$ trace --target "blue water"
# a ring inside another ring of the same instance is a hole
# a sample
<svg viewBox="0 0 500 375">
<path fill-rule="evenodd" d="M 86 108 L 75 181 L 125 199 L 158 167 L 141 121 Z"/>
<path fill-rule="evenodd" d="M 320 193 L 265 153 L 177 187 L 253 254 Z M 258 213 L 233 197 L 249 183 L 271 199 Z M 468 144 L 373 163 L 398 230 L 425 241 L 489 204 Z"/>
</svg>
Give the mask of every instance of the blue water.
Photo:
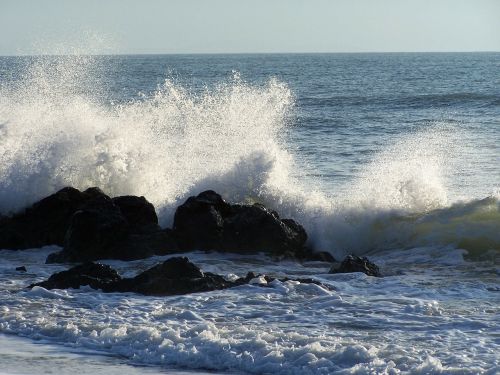
<svg viewBox="0 0 500 375">
<path fill-rule="evenodd" d="M 163 225 L 170 226 L 175 207 L 190 195 L 211 187 L 232 202 L 259 201 L 302 223 L 308 231 L 310 245 L 340 258 L 348 253 L 367 254 L 380 264 L 387 277 L 378 280 L 358 275 L 327 275 L 328 264 L 277 263 L 262 256 L 244 258 L 229 255 L 192 253 L 188 257 L 205 269 L 228 275 L 253 271 L 290 276 L 309 275 L 329 284 L 336 292 L 283 282 L 264 290 L 252 286 L 226 291 L 172 298 L 148 298 L 131 295 L 106 295 L 93 291 L 26 291 L 10 293 L 66 267 L 41 264 L 49 250 L 1 251 L 0 331 L 82 350 L 95 350 L 161 371 L 168 368 L 250 373 L 467 373 L 497 373 L 500 368 L 499 350 L 500 154 L 500 53 L 496 53 L 444 54 L 350 54 L 0 57 L 0 214 L 12 213 L 68 184 L 80 188 L 99 186 L 111 195 L 142 194 L 154 203 Z M 111 262 L 123 272 L 134 273 L 159 259 L 154 259 L 131 263 Z M 23 276 L 12 271 L 21 262 L 31 271 Z"/>
</svg>

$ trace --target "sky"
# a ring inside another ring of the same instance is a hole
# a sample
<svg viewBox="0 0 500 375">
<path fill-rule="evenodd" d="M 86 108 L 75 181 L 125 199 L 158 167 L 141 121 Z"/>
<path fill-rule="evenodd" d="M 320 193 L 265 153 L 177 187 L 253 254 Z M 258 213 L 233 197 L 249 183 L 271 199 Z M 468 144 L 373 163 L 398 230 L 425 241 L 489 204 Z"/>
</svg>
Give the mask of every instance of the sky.
<svg viewBox="0 0 500 375">
<path fill-rule="evenodd" d="M 500 0 L 133 0 L 0 0 L 0 55 L 51 54 L 78 52 L 121 54 L 171 53 L 342 52 L 375 52 L 500 51 Z"/>
</svg>

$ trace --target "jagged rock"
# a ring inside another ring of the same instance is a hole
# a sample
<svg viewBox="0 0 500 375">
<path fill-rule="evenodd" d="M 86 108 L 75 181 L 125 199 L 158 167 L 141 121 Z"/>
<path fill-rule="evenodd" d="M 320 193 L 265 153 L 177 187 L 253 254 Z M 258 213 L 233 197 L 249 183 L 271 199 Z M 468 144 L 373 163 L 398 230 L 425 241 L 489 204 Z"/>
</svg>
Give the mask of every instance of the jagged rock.
<svg viewBox="0 0 500 375">
<path fill-rule="evenodd" d="M 79 288 L 81 286 L 89 286 L 94 289 L 100 289 L 106 292 L 133 292 L 148 295 L 162 296 L 177 295 L 225 289 L 250 283 L 254 279 L 262 277 L 266 282 L 259 286 L 265 287 L 275 279 L 271 277 L 258 275 L 250 271 L 246 276 L 230 282 L 218 274 L 204 272 L 185 257 L 173 257 L 143 272 L 132 278 L 121 278 L 116 271 L 106 265 L 91 263 L 86 263 L 52 275 L 48 280 L 28 286 L 30 287 L 39 286 L 49 289 Z M 316 280 L 310 279 L 286 279 L 278 279 L 284 281 L 292 280 L 304 283 L 313 283 L 328 288 Z"/>
<path fill-rule="evenodd" d="M 63 246 L 63 250 L 49 255 L 46 263 L 63 262 L 79 262 L 109 259 L 131 260 L 189 250 L 211 250 L 246 253 L 266 252 L 278 257 L 293 257 L 299 259 L 319 259 L 317 255 L 304 246 L 308 236 L 303 227 L 291 219 L 280 219 L 277 213 L 259 204 L 249 205 L 232 205 L 224 201 L 221 196 L 213 191 L 206 191 L 188 199 L 175 213 L 173 230 L 160 228 L 154 207 L 144 197 L 126 196 L 111 198 L 95 187 L 82 191 L 68 187 L 34 204 L 26 210 L 11 217 L 0 217 L 0 248 L 21 249 L 53 245 Z"/>
<path fill-rule="evenodd" d="M 335 265 L 330 269 L 329 273 L 343 273 L 362 272 L 369 276 L 374 276 L 378 277 L 382 276 L 379 269 L 377 265 L 370 261 L 365 257 L 362 258 L 358 256 L 352 255 L 348 255 L 339 265 Z"/>
<path fill-rule="evenodd" d="M 0 221 L 0 248 L 17 250 L 40 247 L 48 245 L 63 245 L 65 236 L 71 217 L 79 208 L 83 204 L 99 195 L 105 195 L 99 189 L 89 189 L 83 192 L 71 187 L 66 187 L 51 195 L 37 202 L 30 207 L 10 217 L 3 217 Z"/>
<path fill-rule="evenodd" d="M 184 250 L 213 250 L 245 253 L 266 252 L 274 254 L 297 254 L 301 252 L 307 239 L 307 235 L 302 226 L 290 219 L 280 220 L 278 214 L 259 204 L 249 205 L 231 205 L 224 201 L 221 196 L 213 191 L 205 191 L 194 197 L 190 197 L 183 205 L 179 206 L 175 214 L 173 230 L 179 241 L 180 247 Z"/>
</svg>

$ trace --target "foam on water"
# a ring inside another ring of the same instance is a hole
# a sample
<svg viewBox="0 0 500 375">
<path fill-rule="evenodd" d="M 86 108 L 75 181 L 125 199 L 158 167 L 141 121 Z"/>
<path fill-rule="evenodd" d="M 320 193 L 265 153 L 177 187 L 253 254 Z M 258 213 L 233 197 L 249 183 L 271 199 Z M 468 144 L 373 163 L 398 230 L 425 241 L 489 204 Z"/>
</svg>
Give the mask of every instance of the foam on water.
<svg viewBox="0 0 500 375">
<path fill-rule="evenodd" d="M 262 278 L 253 279 L 252 284 L 224 291 L 163 298 L 145 297 L 134 294 L 106 294 L 86 288 L 63 291 L 24 287 L 68 266 L 43 264 L 53 247 L 18 252 L 0 251 L 0 331 L 66 346 L 83 351 L 97 351 L 141 365 L 275 374 L 454 373 L 458 374 L 495 373 L 500 370 L 498 359 L 498 251 L 500 247 L 500 202 L 498 193 L 463 184 L 471 154 L 464 149 L 473 136 L 454 124 L 440 123 L 393 139 L 336 192 L 330 192 L 320 178 L 313 179 L 286 138 L 294 110 L 294 95 L 285 83 L 272 79 L 261 85 L 247 83 L 237 74 L 213 87 L 196 94 L 169 78 L 154 91 L 129 102 L 107 103 L 95 58 L 71 55 L 63 58 L 38 58 L 29 63 L 21 80 L 0 86 L 0 212 L 4 214 L 18 210 L 68 184 L 81 189 L 96 185 L 112 195 L 129 194 L 144 195 L 155 204 L 163 225 L 171 225 L 174 209 L 188 196 L 212 188 L 232 202 L 262 202 L 305 225 L 314 248 L 331 252 L 338 257 L 350 252 L 369 255 L 388 277 L 377 279 L 360 274 L 328 274 L 328 263 L 276 262 L 261 255 L 252 256 L 191 253 L 186 255 L 205 270 L 236 278 L 251 270 L 275 276 L 314 277 L 330 288 L 295 282 L 267 282 Z M 132 262 L 108 262 L 124 276 L 132 276 L 165 258 L 158 257 Z M 27 274 L 14 271 L 19 265 L 26 265 Z"/>
<path fill-rule="evenodd" d="M 435 249 L 434 265 L 440 272 L 431 271 L 428 262 L 429 251 L 423 248 L 419 252 L 425 258 L 384 256 L 376 258 L 385 272 L 395 267 L 406 267 L 406 277 L 392 276 L 380 279 L 358 274 L 327 275 L 328 264 L 299 264 L 291 262 L 276 264 L 261 256 L 222 255 L 191 253 L 186 255 L 207 271 L 243 273 L 251 269 L 269 274 L 282 274 L 286 269 L 286 275 L 314 277 L 328 285 L 330 290 L 315 285 L 275 281 L 265 288 L 257 283 L 223 291 L 162 298 L 140 296 L 132 293 L 120 294 L 107 294 L 87 288 L 66 291 L 16 290 L 14 294 L 4 291 L 0 293 L 0 331 L 65 345 L 75 350 L 103 352 L 129 359 L 129 363 L 211 370 L 287 374 L 432 373 L 436 372 L 470 374 L 486 371 L 492 374 L 499 370 L 497 333 L 498 293 L 493 291 L 495 277 L 490 265 L 483 263 L 480 279 L 472 276 L 480 269 L 466 262 L 447 269 L 449 249 Z M 19 252 L 0 251 L 3 260 L 0 271 L 9 277 L 1 280 L 3 291 L 11 278 L 21 280 L 25 286 L 65 266 L 41 264 L 37 259 L 54 249 Z M 165 258 L 158 257 L 134 262 L 108 262 L 122 274 L 135 273 Z M 28 262 L 28 273 L 22 274 L 11 272 L 19 262 Z"/>
</svg>

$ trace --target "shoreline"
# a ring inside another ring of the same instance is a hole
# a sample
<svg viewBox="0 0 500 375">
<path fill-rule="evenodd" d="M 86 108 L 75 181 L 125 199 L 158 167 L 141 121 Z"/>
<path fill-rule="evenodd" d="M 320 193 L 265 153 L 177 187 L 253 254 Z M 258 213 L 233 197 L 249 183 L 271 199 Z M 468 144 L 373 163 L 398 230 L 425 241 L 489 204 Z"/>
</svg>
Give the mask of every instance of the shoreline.
<svg viewBox="0 0 500 375">
<path fill-rule="evenodd" d="M 155 366 L 144 366 L 129 364 L 125 358 L 107 355 L 103 353 L 88 351 L 76 348 L 53 344 L 42 341 L 37 341 L 9 334 L 0 333 L 0 375 L 30 375 L 53 374 L 55 370 L 58 375 L 74 375 L 76 370 L 77 374 L 100 375 L 137 375 L 141 374 L 156 375 L 162 374 L 177 375 L 216 375 L 221 373 L 213 372 L 204 372 L 166 368 L 162 369 Z"/>
</svg>

